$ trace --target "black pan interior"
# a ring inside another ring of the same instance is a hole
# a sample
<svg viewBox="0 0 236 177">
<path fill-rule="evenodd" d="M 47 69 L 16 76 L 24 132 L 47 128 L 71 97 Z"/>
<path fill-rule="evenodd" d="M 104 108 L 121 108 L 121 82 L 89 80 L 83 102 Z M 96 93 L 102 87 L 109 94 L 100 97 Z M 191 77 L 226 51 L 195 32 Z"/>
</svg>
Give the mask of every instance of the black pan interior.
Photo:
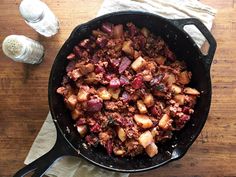
<svg viewBox="0 0 236 177">
<path fill-rule="evenodd" d="M 172 24 L 171 21 L 164 19 L 158 16 L 146 13 L 134 12 L 121 12 L 110 15 L 106 15 L 79 26 L 73 31 L 69 39 L 65 43 L 58 54 L 53 65 L 49 83 L 49 104 L 52 115 L 55 120 L 57 125 L 67 140 L 75 149 L 79 149 L 83 157 L 93 163 L 111 170 L 122 172 L 137 172 L 155 168 L 166 163 L 167 162 L 182 157 L 199 134 L 207 118 L 211 99 L 211 83 L 209 73 L 209 69 L 205 68 L 202 56 L 198 48 L 189 36 L 184 32 Z M 112 156 L 108 156 L 105 150 L 101 148 L 86 148 L 83 144 L 84 141 L 80 138 L 74 126 L 69 113 L 64 104 L 62 97 L 56 93 L 56 89 L 60 86 L 63 75 L 66 73 L 65 68 L 68 62 L 65 57 L 72 51 L 74 46 L 79 41 L 89 36 L 92 30 L 98 28 L 102 23 L 108 21 L 116 24 L 120 23 L 124 24 L 128 22 L 132 22 L 139 27 L 146 27 L 153 33 L 162 37 L 176 54 L 178 59 L 184 59 L 188 65 L 188 69 L 192 71 L 192 81 L 190 85 L 202 91 L 201 97 L 199 98 L 195 107 L 195 113 L 191 116 L 191 120 L 187 124 L 184 129 L 174 135 L 174 137 L 169 141 L 159 145 L 159 154 L 153 158 L 150 158 L 146 155 L 141 155 L 134 158 L 123 158 Z M 68 128 L 71 130 L 68 133 Z"/>
</svg>

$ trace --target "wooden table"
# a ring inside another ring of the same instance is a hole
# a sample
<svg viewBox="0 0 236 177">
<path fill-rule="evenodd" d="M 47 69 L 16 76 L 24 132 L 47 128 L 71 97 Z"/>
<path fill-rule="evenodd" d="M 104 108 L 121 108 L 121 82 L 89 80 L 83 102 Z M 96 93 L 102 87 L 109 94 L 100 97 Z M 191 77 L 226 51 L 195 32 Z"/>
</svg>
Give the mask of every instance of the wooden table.
<svg viewBox="0 0 236 177">
<path fill-rule="evenodd" d="M 2 0 L 0 6 L 0 43 L 7 35 L 14 34 L 23 34 L 40 41 L 46 47 L 46 53 L 43 63 L 37 66 L 28 65 L 14 62 L 3 55 L 2 49 L 0 53 L 0 177 L 7 177 L 12 176 L 17 170 L 23 166 L 23 162 L 48 112 L 47 91 L 48 78 L 51 66 L 56 55 L 61 46 L 67 38 L 73 28 L 79 24 L 94 18 L 103 0 L 92 0 L 88 1 L 84 0 L 76 1 L 69 0 L 65 1 L 61 0 L 45 0 L 60 20 L 60 31 L 55 37 L 49 38 L 45 38 L 39 35 L 29 27 L 25 23 L 20 16 L 18 9 L 19 4 L 19 0 Z M 206 125 L 196 141 L 185 156 L 180 160 L 169 164 L 159 169 L 151 171 L 147 173 L 133 174 L 130 176 L 135 177 L 139 176 L 148 177 L 154 176 L 163 177 L 236 177 L 236 112 L 235 114 L 236 101 L 236 1 L 232 0 L 204 0 L 202 1 L 218 9 L 218 11 L 213 28 L 213 33 L 218 43 L 218 47 L 211 70 L 213 87 L 213 92 L 212 105 Z"/>
</svg>

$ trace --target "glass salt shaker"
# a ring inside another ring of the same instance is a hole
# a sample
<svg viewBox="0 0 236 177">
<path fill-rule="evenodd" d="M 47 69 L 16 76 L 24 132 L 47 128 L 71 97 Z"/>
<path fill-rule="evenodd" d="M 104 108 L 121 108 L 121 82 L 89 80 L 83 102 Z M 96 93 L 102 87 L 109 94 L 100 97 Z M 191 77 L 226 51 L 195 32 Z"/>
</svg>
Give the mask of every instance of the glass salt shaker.
<svg viewBox="0 0 236 177">
<path fill-rule="evenodd" d="M 58 32 L 59 28 L 59 23 L 57 18 L 45 3 L 39 0 L 22 0 L 20 5 L 19 8 L 20 12 L 26 23 L 39 33 L 44 36 L 49 37 L 56 34 Z"/>
<path fill-rule="evenodd" d="M 2 44 L 2 47 L 4 54 L 15 61 L 20 62 L 32 64 L 37 64 L 41 63 L 44 55 L 44 48 L 40 43 L 36 41 L 26 37 L 22 35 L 10 35 L 5 38 Z"/>
</svg>

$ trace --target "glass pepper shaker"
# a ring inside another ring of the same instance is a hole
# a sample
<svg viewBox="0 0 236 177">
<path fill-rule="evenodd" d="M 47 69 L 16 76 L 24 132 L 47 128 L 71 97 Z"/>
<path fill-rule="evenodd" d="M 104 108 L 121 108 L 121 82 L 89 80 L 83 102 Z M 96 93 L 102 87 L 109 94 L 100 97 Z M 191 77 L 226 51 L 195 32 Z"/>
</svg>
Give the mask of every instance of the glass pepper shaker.
<svg viewBox="0 0 236 177">
<path fill-rule="evenodd" d="M 2 44 L 2 47 L 4 54 L 13 60 L 19 62 L 27 63 L 32 64 L 37 64 L 41 63 L 44 55 L 44 47 L 38 42 L 22 35 L 10 35 L 5 38 Z"/>
</svg>

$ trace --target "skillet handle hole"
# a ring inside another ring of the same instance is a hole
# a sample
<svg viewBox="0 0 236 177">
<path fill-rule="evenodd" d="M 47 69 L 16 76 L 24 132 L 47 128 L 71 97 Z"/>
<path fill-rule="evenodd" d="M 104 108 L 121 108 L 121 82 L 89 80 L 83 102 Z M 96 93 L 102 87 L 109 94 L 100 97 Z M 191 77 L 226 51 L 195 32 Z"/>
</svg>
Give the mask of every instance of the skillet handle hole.
<svg viewBox="0 0 236 177">
<path fill-rule="evenodd" d="M 197 45 L 200 50 L 204 56 L 208 55 L 208 50 L 209 52 L 210 45 L 208 41 L 205 37 L 199 30 L 195 25 L 191 24 L 187 25 L 186 25 L 183 27 L 184 31 L 188 33 L 192 38 Z M 190 35 L 192 34 L 196 34 L 194 36 Z M 203 43 L 201 42 L 204 41 Z"/>
</svg>

